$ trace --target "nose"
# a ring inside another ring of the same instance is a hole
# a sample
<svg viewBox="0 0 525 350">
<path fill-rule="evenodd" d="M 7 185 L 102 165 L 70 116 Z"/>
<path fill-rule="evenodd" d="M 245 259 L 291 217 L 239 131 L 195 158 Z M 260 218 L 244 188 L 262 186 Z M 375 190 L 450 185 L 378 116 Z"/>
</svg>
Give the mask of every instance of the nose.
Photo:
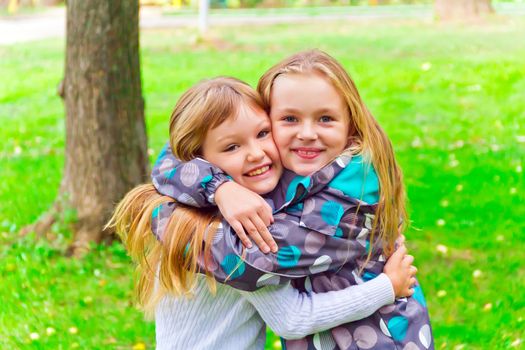
<svg viewBox="0 0 525 350">
<path fill-rule="evenodd" d="M 265 153 L 261 146 L 258 142 L 254 142 L 250 144 L 248 152 L 247 159 L 250 162 L 256 162 L 260 161 L 264 158 L 265 154 Z"/>
<path fill-rule="evenodd" d="M 316 140 L 318 137 L 314 125 L 313 126 L 311 122 L 306 122 L 302 124 L 300 129 L 297 134 L 297 138 L 301 140 Z"/>
</svg>

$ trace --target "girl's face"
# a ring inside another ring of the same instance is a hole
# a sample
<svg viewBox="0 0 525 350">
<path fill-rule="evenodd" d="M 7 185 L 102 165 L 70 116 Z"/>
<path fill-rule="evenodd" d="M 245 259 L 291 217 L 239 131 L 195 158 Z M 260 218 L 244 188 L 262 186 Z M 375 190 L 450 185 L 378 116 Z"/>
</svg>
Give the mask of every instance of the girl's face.
<svg viewBox="0 0 525 350">
<path fill-rule="evenodd" d="M 289 73 L 278 76 L 274 81 L 271 93 L 271 111 L 270 115 L 273 129 L 273 136 L 279 152 L 284 167 L 302 176 L 309 175 L 326 165 L 343 151 L 347 147 L 349 131 L 349 114 L 344 100 L 329 80 L 319 73 L 314 73 L 305 74 Z"/>
<path fill-rule="evenodd" d="M 233 178 L 235 182 L 259 194 L 264 194 L 274 189 L 277 184 L 282 173 L 282 167 L 277 149 L 272 138 L 270 121 L 265 111 L 244 104 L 239 109 L 237 117 L 228 119 L 217 127 L 208 131 L 202 149 L 203 158 L 218 166 Z"/>
</svg>

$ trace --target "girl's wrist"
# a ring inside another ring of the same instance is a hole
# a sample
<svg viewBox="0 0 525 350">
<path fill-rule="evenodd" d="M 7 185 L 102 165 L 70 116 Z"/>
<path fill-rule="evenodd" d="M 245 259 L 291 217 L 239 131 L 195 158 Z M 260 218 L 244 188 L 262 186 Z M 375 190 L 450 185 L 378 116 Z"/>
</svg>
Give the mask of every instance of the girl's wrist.
<svg viewBox="0 0 525 350">
<path fill-rule="evenodd" d="M 216 173 L 212 176 L 210 176 L 209 180 L 205 182 L 203 181 L 204 192 L 206 196 L 208 202 L 213 205 L 217 205 L 216 200 L 216 194 L 219 188 L 222 185 L 229 182 L 232 182 L 232 178 L 224 173 Z"/>
</svg>

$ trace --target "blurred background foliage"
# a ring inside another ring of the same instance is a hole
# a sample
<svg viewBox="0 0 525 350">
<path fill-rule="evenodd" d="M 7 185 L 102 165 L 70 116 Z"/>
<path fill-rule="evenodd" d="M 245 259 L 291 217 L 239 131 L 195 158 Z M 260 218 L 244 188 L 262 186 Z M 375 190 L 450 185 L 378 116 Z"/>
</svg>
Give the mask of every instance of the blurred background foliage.
<svg viewBox="0 0 525 350">
<path fill-rule="evenodd" d="M 227 8 L 231 9 L 240 8 L 271 8 L 325 6 L 372 6 L 395 5 L 428 5 L 433 3 L 433 0 L 210 0 L 210 7 L 216 9 L 222 9 Z M 29 11 L 46 7 L 57 6 L 64 6 L 65 0 L 0 0 L 0 9 L 8 13 L 13 14 L 19 12 Z M 198 0 L 140 0 L 140 4 L 144 6 L 157 6 L 175 9 L 196 9 L 198 6 Z M 492 0 L 492 4 L 503 3 L 523 3 L 525 0 Z"/>
</svg>

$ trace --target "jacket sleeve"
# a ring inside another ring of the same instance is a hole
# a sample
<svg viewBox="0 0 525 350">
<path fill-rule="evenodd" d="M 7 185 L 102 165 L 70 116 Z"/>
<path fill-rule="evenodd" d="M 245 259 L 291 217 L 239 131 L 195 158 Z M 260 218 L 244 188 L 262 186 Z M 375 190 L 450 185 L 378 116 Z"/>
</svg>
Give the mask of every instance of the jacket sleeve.
<svg viewBox="0 0 525 350">
<path fill-rule="evenodd" d="M 203 159 L 199 158 L 194 159 L 188 162 L 182 162 L 174 156 L 168 142 L 159 155 L 152 171 L 152 181 L 157 191 L 164 195 L 174 198 L 180 203 L 195 207 L 209 207 L 215 205 L 214 196 L 216 190 L 221 184 L 232 179 L 220 169 Z"/>
<path fill-rule="evenodd" d="M 211 249 L 211 257 L 207 259 L 199 259 L 202 272 L 207 271 L 212 274 L 217 281 L 227 284 L 237 289 L 251 291 L 270 285 L 284 284 L 291 280 L 326 271 L 339 268 L 348 261 L 350 252 L 359 248 L 352 245 L 360 244 L 353 240 L 349 240 L 327 235 L 301 226 L 298 218 L 285 213 L 275 214 L 275 222 L 269 229 L 279 247 L 278 253 L 263 254 L 256 245 L 249 249 L 245 249 L 238 237 L 224 220 L 217 230 L 207 234 L 213 234 Z M 164 232 L 164 228 L 175 207 L 174 203 L 161 205 L 153 212 L 152 230 L 161 241 L 164 234 L 176 234 L 176 232 Z"/>
</svg>

